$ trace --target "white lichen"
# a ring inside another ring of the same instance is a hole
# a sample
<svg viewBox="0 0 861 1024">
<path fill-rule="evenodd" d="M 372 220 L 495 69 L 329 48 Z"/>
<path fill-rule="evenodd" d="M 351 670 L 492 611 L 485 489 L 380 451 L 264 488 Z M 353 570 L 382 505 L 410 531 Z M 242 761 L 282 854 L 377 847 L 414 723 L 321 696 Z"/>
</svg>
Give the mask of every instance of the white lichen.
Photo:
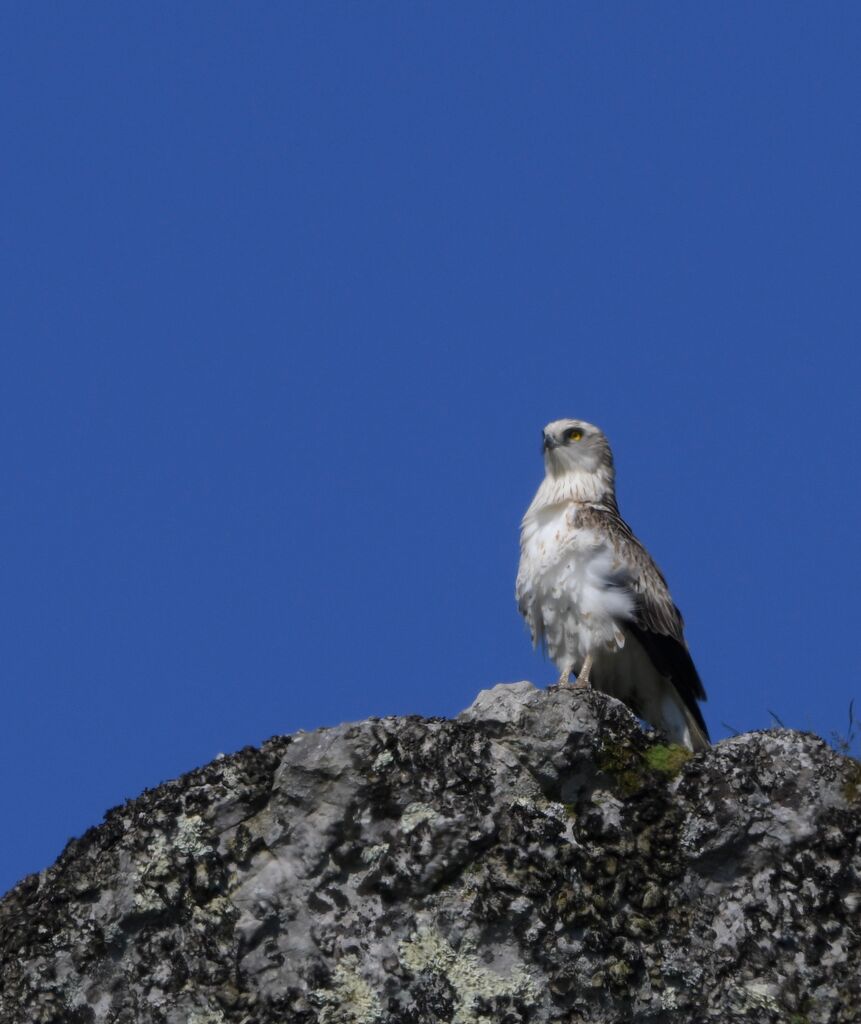
<svg viewBox="0 0 861 1024">
<path fill-rule="evenodd" d="M 176 834 L 172 843 L 184 853 L 197 857 L 201 856 L 212 851 L 211 843 L 205 838 L 207 831 L 204 821 L 197 815 L 191 816 L 180 816 L 176 823 Z"/>
<path fill-rule="evenodd" d="M 731 996 L 746 1008 L 757 1010 L 767 1010 L 775 1013 L 780 1012 L 781 1008 L 777 998 L 778 991 L 775 985 L 760 981 L 750 981 L 741 986 L 734 986 L 731 990 Z"/>
<path fill-rule="evenodd" d="M 391 752 L 387 750 L 383 750 L 375 759 L 372 766 L 374 771 L 378 771 L 385 767 L 393 762 L 394 758 Z"/>
<path fill-rule="evenodd" d="M 364 863 L 370 866 L 378 862 L 381 857 L 389 850 L 389 843 L 381 843 L 364 848 L 361 853 L 361 858 Z"/>
<path fill-rule="evenodd" d="M 408 834 L 425 821 L 430 821 L 438 817 L 436 810 L 428 805 L 423 803 L 415 802 L 408 805 L 405 809 L 401 817 L 399 825 L 401 830 Z"/>
<path fill-rule="evenodd" d="M 219 1010 L 200 1010 L 196 1009 L 191 1011 L 188 1020 L 188 1024 L 222 1024 L 225 1020 L 223 1013 Z"/>
<path fill-rule="evenodd" d="M 374 1024 L 382 1014 L 382 1007 L 378 998 L 366 980 L 358 973 L 359 963 L 357 957 L 350 955 L 342 959 L 338 964 L 332 976 L 331 988 L 315 990 L 312 994 L 313 1001 L 320 1007 L 319 1024 Z"/>
<path fill-rule="evenodd" d="M 467 948 L 455 951 L 443 936 L 431 929 L 422 929 L 400 946 L 400 961 L 414 973 L 429 970 L 443 976 L 455 991 L 458 1005 L 451 1024 L 492 1024 L 492 1019 L 480 1013 L 476 1006 L 477 1001 L 514 996 L 528 1002 L 535 1002 L 538 997 L 537 986 L 526 970 L 518 966 L 505 978 L 483 964 L 479 958 Z"/>
<path fill-rule="evenodd" d="M 172 900 L 176 895 L 180 884 L 176 876 L 176 865 L 171 853 L 175 849 L 188 856 L 198 858 L 212 851 L 212 847 L 205 837 L 207 832 L 206 826 L 201 817 L 180 815 L 175 822 L 175 834 L 171 839 L 160 831 L 152 836 L 147 844 L 147 854 L 145 859 L 135 867 L 131 877 L 134 907 L 139 912 L 146 913 L 163 909 L 166 897 Z"/>
</svg>

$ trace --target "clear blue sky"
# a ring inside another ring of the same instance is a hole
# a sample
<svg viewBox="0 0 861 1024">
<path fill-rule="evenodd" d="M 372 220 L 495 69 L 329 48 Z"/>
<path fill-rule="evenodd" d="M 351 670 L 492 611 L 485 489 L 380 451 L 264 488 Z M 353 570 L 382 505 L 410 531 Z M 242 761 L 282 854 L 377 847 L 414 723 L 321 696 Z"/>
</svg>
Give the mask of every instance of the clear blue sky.
<svg viewBox="0 0 861 1024">
<path fill-rule="evenodd" d="M 552 681 L 554 668 L 532 652 L 513 600 L 520 517 L 542 475 L 538 433 L 546 421 L 569 414 L 602 424 L 616 449 L 621 510 L 667 574 L 710 698 L 704 710 L 713 735 L 768 726 L 770 708 L 788 724 L 828 734 L 861 691 L 854 641 L 858 634 L 861 159 L 861 8 L 856 4 L 145 3 L 2 5 L 2 361 L 0 365 L 2 670 L 0 890 L 49 863 L 110 806 L 216 756 L 279 733 L 382 714 L 452 715 L 496 681 Z"/>
</svg>

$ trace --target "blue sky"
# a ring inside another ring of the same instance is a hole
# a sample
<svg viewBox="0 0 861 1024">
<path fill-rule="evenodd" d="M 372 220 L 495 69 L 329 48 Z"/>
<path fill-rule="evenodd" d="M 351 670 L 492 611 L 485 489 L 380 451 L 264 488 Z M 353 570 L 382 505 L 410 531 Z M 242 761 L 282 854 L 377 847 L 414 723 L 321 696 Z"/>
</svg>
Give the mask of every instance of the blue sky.
<svg viewBox="0 0 861 1024">
<path fill-rule="evenodd" d="M 843 727 L 850 698 L 861 698 L 857 662 L 859 467 L 860 8 L 852 4 L 209 4 L 4 5 L 0 14 L 3 108 L 0 395 L 2 685 L 0 814 L 12 839 L 0 849 L 0 890 L 49 863 L 109 807 L 216 756 L 279 733 L 380 714 L 452 715 L 496 681 L 552 681 L 554 668 L 532 652 L 513 600 L 520 517 L 543 473 L 538 439 L 543 423 L 568 414 L 602 424 L 615 448 L 621 509 L 667 575 L 710 699 L 704 710 L 714 737 L 769 725 L 769 709 L 790 725 L 824 732 Z"/>
</svg>

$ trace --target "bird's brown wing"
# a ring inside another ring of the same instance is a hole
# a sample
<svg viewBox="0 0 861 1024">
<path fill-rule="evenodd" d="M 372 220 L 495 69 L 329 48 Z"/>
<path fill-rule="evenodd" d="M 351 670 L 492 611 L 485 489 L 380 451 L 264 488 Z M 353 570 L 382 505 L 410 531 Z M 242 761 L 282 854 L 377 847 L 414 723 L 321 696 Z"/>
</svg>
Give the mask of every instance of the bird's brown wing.
<svg viewBox="0 0 861 1024">
<path fill-rule="evenodd" d="M 672 600 L 665 578 L 651 557 L 615 508 L 591 507 L 578 511 L 578 524 L 595 529 L 606 536 L 614 549 L 619 570 L 618 576 L 610 585 L 625 586 L 634 598 L 634 615 L 627 625 L 639 641 L 661 675 L 670 679 L 684 703 L 707 737 L 708 732 L 697 702 L 706 700 L 707 696 L 684 639 L 684 624 L 682 614 Z"/>
</svg>

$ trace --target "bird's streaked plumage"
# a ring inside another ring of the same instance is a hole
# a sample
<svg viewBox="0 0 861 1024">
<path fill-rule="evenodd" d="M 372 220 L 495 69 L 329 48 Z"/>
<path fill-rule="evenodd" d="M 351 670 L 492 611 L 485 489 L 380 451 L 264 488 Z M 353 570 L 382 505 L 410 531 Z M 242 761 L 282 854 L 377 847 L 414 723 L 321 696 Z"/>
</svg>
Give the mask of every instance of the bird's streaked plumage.
<svg viewBox="0 0 861 1024">
<path fill-rule="evenodd" d="M 560 670 L 560 682 L 567 682 L 570 675 L 618 698 L 671 739 L 696 751 L 709 746 L 708 732 L 697 702 L 707 698 L 684 639 L 682 616 L 671 597 L 663 575 L 620 515 L 616 503 L 613 458 L 607 439 L 599 428 L 580 420 L 564 419 L 548 424 L 543 434 L 546 475 L 523 519 L 521 529 L 521 556 L 516 588 L 517 605 L 529 624 L 534 645 L 542 645 Z"/>
</svg>

